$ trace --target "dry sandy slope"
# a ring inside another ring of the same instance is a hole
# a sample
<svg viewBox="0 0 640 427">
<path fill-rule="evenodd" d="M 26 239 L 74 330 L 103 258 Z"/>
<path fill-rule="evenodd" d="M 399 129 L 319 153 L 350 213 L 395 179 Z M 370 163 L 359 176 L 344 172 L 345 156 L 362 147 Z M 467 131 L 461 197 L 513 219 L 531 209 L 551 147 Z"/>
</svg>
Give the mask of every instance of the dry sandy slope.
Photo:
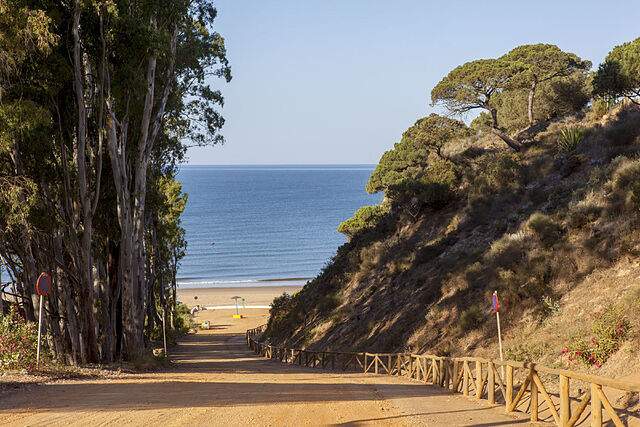
<svg viewBox="0 0 640 427">
<path fill-rule="evenodd" d="M 44 385 L 6 396 L 0 403 L 0 425 L 208 425 L 231 426 L 236 425 L 263 426 L 339 425 L 348 426 L 375 425 L 484 425 L 501 426 L 526 424 L 525 420 L 504 415 L 501 408 L 490 408 L 486 404 L 401 378 L 315 370 L 258 358 L 246 348 L 243 331 L 264 322 L 268 310 L 246 310 L 247 319 L 233 320 L 229 309 L 202 312 L 197 320 L 211 320 L 215 328 L 188 337 L 173 350 L 172 358 L 176 361 L 175 368 L 165 372 L 132 375 L 122 379 L 106 380 L 64 381 Z"/>
</svg>

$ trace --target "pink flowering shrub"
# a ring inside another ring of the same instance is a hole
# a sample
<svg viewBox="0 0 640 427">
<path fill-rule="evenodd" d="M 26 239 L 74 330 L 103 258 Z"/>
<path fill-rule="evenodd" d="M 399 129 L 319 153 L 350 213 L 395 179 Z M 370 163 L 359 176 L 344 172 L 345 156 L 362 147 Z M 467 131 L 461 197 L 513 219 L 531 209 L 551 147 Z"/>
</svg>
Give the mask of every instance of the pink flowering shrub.
<svg viewBox="0 0 640 427">
<path fill-rule="evenodd" d="M 606 362 L 609 357 L 619 349 L 630 329 L 629 322 L 616 308 L 611 307 L 602 312 L 596 312 L 591 316 L 592 324 L 590 331 L 591 336 L 587 339 L 574 339 L 569 346 L 562 350 L 560 354 L 566 354 L 567 358 L 570 362 L 579 361 L 587 366 L 594 366 L 599 367 Z"/>
<path fill-rule="evenodd" d="M 0 317 L 0 372 L 12 369 L 19 369 L 23 368 L 29 371 L 35 366 L 37 349 L 37 325 L 32 322 L 27 322 L 19 313 L 15 306 L 12 306 L 9 314 Z"/>
</svg>

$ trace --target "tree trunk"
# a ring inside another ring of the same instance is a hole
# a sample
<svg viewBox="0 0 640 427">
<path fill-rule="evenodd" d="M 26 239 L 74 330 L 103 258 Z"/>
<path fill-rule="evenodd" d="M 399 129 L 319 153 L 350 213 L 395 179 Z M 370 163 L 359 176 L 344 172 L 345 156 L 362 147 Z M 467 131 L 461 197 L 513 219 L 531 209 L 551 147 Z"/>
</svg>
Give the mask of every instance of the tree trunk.
<svg viewBox="0 0 640 427">
<path fill-rule="evenodd" d="M 505 142 L 511 148 L 516 151 L 520 151 L 521 147 L 519 143 L 514 140 L 507 135 L 499 128 L 498 123 L 497 111 L 495 108 L 491 108 L 490 111 L 492 119 L 492 127 L 491 131 Z"/>
<path fill-rule="evenodd" d="M 534 76 L 534 80 L 531 86 L 531 87 L 528 98 L 528 115 L 529 125 L 530 127 L 534 125 L 534 113 L 533 111 L 534 99 L 537 86 L 538 83 L 536 78 Z"/>
</svg>

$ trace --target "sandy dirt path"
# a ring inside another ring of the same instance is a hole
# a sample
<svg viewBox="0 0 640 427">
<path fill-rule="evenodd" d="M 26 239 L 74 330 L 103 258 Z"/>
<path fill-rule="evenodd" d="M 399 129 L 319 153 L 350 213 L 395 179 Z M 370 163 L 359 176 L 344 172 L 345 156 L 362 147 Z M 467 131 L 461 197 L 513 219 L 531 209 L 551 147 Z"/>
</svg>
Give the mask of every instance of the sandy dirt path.
<svg viewBox="0 0 640 427">
<path fill-rule="evenodd" d="M 318 425 L 361 426 L 369 425 L 494 426 L 523 425 L 527 420 L 505 415 L 502 409 L 401 378 L 382 376 L 330 372 L 279 363 L 257 357 L 247 349 L 243 333 L 246 329 L 264 323 L 268 310 L 247 310 L 245 319 L 232 319 L 230 310 L 205 311 L 199 314 L 198 320 L 210 320 L 214 328 L 187 337 L 171 351 L 175 366 L 165 372 L 143 373 L 110 380 L 75 380 L 54 382 L 7 395 L 0 402 L 0 424 L 21 426 L 52 425 L 82 425 L 86 426 L 119 425 L 295 426 Z"/>
</svg>

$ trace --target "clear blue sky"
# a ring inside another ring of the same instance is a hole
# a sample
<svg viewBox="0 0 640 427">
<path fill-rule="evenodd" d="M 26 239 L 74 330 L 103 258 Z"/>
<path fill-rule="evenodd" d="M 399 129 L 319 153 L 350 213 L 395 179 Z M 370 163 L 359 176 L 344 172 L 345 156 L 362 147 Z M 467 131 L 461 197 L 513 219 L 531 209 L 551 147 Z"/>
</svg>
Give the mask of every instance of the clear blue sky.
<svg viewBox="0 0 640 427">
<path fill-rule="evenodd" d="M 551 43 L 592 61 L 596 67 L 614 46 L 640 36 L 635 20 L 640 14 L 640 1 L 630 1 L 466 1 L 288 0 L 219 0 L 215 2 L 218 11 L 216 30 L 225 37 L 233 76 L 232 83 L 214 82 L 226 98 L 222 111 L 227 123 L 222 131 L 227 141 L 224 146 L 189 149 L 189 164 L 280 164 L 377 163 L 383 152 L 391 148 L 408 126 L 434 110 L 429 104 L 429 91 L 452 69 L 469 60 L 497 57 L 522 44 Z"/>
</svg>

